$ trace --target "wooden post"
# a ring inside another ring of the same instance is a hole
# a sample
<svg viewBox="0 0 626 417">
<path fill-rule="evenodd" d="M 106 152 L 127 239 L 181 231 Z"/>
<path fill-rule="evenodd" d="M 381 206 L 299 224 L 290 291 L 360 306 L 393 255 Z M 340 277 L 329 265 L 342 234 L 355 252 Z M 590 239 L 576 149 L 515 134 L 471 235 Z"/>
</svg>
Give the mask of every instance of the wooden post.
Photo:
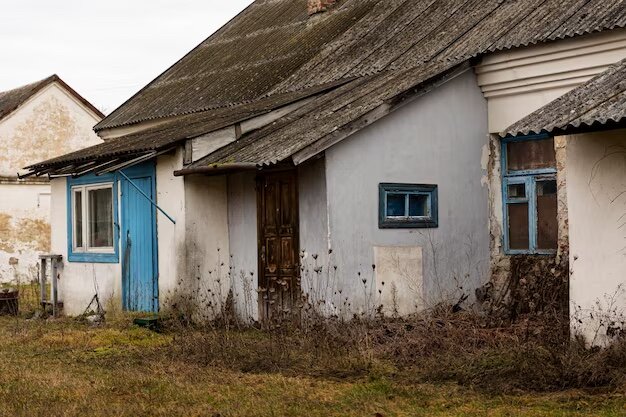
<svg viewBox="0 0 626 417">
<path fill-rule="evenodd" d="M 44 258 L 40 258 L 41 265 L 40 274 L 40 292 L 41 296 L 40 298 L 42 307 L 45 311 L 45 309 L 47 298 L 47 284 L 46 280 L 47 270 L 47 260 Z"/>
<path fill-rule="evenodd" d="M 58 298 L 58 276 L 59 272 L 58 269 L 62 259 L 62 255 L 45 254 L 47 255 L 40 255 L 39 258 L 41 263 L 40 278 L 41 291 L 40 291 L 42 307 L 45 311 L 48 304 L 52 304 L 52 311 L 53 317 L 58 317 L 60 313 L 59 308 L 60 304 Z M 48 296 L 48 282 L 47 278 L 48 266 L 50 269 L 50 296 Z"/>
<path fill-rule="evenodd" d="M 58 277 L 57 266 L 57 262 L 58 262 L 56 258 L 51 258 L 51 294 L 52 304 L 53 316 L 55 319 L 58 315 L 58 295 L 57 286 L 58 282 L 57 281 Z"/>
</svg>

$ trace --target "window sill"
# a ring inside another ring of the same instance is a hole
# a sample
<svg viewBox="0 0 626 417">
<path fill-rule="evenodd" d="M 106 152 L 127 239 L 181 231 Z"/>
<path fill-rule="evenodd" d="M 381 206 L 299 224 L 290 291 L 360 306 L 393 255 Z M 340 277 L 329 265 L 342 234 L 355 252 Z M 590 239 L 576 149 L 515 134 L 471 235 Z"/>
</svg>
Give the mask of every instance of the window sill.
<svg viewBox="0 0 626 417">
<path fill-rule="evenodd" d="M 70 253 L 68 257 L 68 261 L 72 263 L 119 263 L 119 258 L 118 254 L 114 253 Z"/>
<path fill-rule="evenodd" d="M 379 229 L 419 229 L 438 228 L 438 223 L 433 220 L 421 221 L 409 221 L 411 220 L 403 221 L 397 221 L 388 220 L 379 222 Z"/>
<path fill-rule="evenodd" d="M 508 256 L 522 255 L 535 256 L 553 256 L 557 254 L 557 250 L 543 250 L 539 251 L 517 250 L 506 250 L 505 249 L 504 254 Z"/>
</svg>

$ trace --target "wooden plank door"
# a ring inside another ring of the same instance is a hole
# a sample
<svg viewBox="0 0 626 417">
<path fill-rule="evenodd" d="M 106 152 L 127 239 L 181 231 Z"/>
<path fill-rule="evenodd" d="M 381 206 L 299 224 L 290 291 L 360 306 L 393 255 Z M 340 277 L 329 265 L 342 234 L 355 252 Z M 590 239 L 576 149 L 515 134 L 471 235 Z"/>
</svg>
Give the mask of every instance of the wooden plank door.
<svg viewBox="0 0 626 417">
<path fill-rule="evenodd" d="M 269 320 L 290 313 L 300 292 L 299 277 L 298 195 L 297 190 L 297 178 L 295 169 L 285 171 L 265 173 L 258 177 L 257 187 L 259 243 L 259 303 L 262 320 Z"/>
<path fill-rule="evenodd" d="M 144 194 L 154 199 L 155 191 L 155 179 L 153 167 L 154 166 L 130 168 L 125 174 L 131 179 L 132 183 L 125 179 L 121 179 L 121 197 L 122 269 L 123 307 L 128 311 L 157 312 L 159 307 L 158 296 L 158 274 L 156 224 L 156 212 L 150 201 Z"/>
</svg>

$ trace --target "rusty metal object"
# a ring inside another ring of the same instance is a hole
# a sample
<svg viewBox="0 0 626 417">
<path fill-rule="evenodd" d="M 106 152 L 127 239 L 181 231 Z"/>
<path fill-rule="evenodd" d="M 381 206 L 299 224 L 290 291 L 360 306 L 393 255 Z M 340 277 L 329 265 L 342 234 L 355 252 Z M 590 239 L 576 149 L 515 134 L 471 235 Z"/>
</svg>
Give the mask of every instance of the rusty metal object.
<svg viewBox="0 0 626 417">
<path fill-rule="evenodd" d="M 0 315 L 10 315 L 17 316 L 19 309 L 19 290 L 11 288 L 0 289 Z"/>
</svg>

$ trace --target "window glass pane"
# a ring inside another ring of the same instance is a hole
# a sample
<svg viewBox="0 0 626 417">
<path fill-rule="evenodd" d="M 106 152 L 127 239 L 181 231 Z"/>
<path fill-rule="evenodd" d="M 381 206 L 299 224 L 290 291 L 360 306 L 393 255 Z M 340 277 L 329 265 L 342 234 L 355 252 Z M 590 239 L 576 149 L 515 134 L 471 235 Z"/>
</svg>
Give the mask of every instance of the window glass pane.
<svg viewBox="0 0 626 417">
<path fill-rule="evenodd" d="M 507 166 L 509 171 L 532 170 L 556 167 L 556 159 L 553 138 L 548 139 L 524 141 L 520 142 L 511 142 L 507 144 Z"/>
<path fill-rule="evenodd" d="M 508 204 L 508 211 L 509 233 L 509 245 L 510 249 L 519 250 L 525 250 L 529 249 L 529 231 L 528 208 L 528 203 L 521 204 Z"/>
<path fill-rule="evenodd" d="M 557 189 L 556 180 L 546 180 L 544 181 L 537 181 L 537 245 L 538 249 L 557 249 L 558 234 L 557 213 Z"/>
<path fill-rule="evenodd" d="M 420 194 L 410 194 L 409 197 L 409 217 L 425 217 L 429 216 L 429 199 L 428 195 Z"/>
<path fill-rule="evenodd" d="M 386 215 L 389 217 L 406 217 L 406 194 L 388 193 L 387 196 L 387 200 Z"/>
<path fill-rule="evenodd" d="M 526 198 L 526 186 L 523 182 L 522 184 L 509 184 L 508 187 L 508 198 L 512 199 L 519 198 Z"/>
<path fill-rule="evenodd" d="M 82 195 L 82 191 L 77 189 L 74 193 L 74 220 L 73 231 L 75 238 L 75 248 L 83 248 L 83 228 Z"/>
<path fill-rule="evenodd" d="M 89 234 L 89 246 L 94 248 L 113 247 L 113 227 L 112 198 L 112 188 L 103 188 L 105 189 L 91 190 L 88 191 L 88 202 L 89 206 L 88 210 Z"/>
</svg>

